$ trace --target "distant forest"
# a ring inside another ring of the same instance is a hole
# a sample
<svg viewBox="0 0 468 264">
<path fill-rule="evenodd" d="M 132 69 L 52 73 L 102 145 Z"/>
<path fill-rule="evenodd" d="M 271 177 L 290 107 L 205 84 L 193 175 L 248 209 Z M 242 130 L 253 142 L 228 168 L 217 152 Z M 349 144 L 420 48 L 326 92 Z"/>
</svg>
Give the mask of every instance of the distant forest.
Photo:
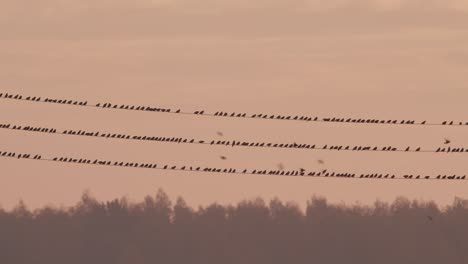
<svg viewBox="0 0 468 264">
<path fill-rule="evenodd" d="M 0 209 L 0 263 L 5 264 L 131 264 L 156 263 L 169 264 L 173 263 L 190 264 L 329 264 L 357 263 L 362 264 L 420 264 L 468 264 L 468 201 L 456 198 L 451 206 L 440 208 L 433 202 L 411 201 L 405 198 L 398 198 L 392 204 L 376 201 L 373 206 L 328 204 L 325 198 L 311 197 L 304 212 L 295 203 L 286 203 L 276 199 L 266 202 L 261 199 L 244 201 L 232 206 L 212 205 L 195 209 L 189 207 L 181 197 L 174 204 L 161 189 L 155 196 L 149 196 L 139 203 L 130 203 L 127 199 L 99 202 L 86 192 L 76 205 L 67 209 L 45 208 L 31 211 L 21 202 L 15 208 L 8 211 Z"/>
</svg>

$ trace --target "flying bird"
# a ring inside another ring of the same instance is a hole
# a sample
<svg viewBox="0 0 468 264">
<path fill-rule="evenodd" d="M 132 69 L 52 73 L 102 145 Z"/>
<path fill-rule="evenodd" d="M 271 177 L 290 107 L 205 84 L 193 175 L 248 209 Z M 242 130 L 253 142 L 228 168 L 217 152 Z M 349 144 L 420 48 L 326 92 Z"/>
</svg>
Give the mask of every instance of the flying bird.
<svg viewBox="0 0 468 264">
<path fill-rule="evenodd" d="M 225 160 L 227 160 L 227 157 L 223 156 L 220 156 L 220 159 Z"/>
<path fill-rule="evenodd" d="M 280 163 L 277 165 L 279 170 L 283 171 L 285 168 L 283 163 Z"/>
<path fill-rule="evenodd" d="M 219 136 L 224 136 L 224 134 L 222 132 L 218 131 L 217 134 Z"/>
<path fill-rule="evenodd" d="M 451 143 L 451 140 L 449 139 L 445 139 L 444 144 L 447 145 Z"/>
<path fill-rule="evenodd" d="M 321 159 L 320 159 L 316 161 L 320 164 L 324 164 L 325 162 Z"/>
</svg>

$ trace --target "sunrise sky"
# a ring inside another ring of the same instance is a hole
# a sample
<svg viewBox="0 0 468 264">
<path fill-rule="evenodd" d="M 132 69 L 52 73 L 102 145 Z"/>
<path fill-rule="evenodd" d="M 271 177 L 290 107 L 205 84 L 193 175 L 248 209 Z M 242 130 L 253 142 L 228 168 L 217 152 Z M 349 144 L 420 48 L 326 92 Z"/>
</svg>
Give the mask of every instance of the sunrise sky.
<svg viewBox="0 0 468 264">
<path fill-rule="evenodd" d="M 259 112 L 325 116 L 343 116 L 390 119 L 451 120 L 467 121 L 468 73 L 468 2 L 461 0 L 274 0 L 270 1 L 208 0 L 193 1 L 185 0 L 83 0 L 7 1 L 0 2 L 0 92 L 19 93 L 26 95 L 158 106 L 191 110 Z M 100 200 L 125 196 L 137 201 L 163 187 L 171 197 L 182 196 L 192 205 L 202 205 L 216 201 L 223 204 L 261 196 L 267 199 L 275 196 L 302 204 L 314 194 L 323 195 L 333 202 L 368 203 L 377 199 L 391 200 L 400 195 L 418 199 L 434 199 L 443 205 L 451 202 L 455 196 L 468 198 L 468 182 L 376 181 L 204 174 L 92 167 L 31 161 L 0 159 L 0 205 L 8 209 L 22 199 L 31 207 L 47 205 L 69 205 L 75 203 L 86 188 Z M 0 100 L 0 123 L 94 130 L 146 135 L 194 137 L 204 139 L 219 138 L 217 132 L 222 131 L 225 139 L 325 144 L 418 146 L 434 149 L 443 145 L 445 137 L 451 139 L 453 146 L 466 147 L 468 127 L 411 127 L 282 122 L 266 120 L 238 120 L 79 108 L 64 106 Z M 0 150 L 39 153 L 52 156 L 83 156 L 93 158 L 207 166 L 275 169 L 280 162 L 288 169 L 297 168 L 343 170 L 361 172 L 432 174 L 468 174 L 468 154 L 394 153 L 353 153 L 299 150 L 247 149 L 161 143 L 127 142 L 0 130 Z"/>
</svg>

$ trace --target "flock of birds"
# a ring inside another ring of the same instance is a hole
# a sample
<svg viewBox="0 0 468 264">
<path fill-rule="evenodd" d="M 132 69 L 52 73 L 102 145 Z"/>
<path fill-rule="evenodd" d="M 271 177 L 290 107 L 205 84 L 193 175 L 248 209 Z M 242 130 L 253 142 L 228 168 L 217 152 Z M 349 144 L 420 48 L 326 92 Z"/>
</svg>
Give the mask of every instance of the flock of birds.
<svg viewBox="0 0 468 264">
<path fill-rule="evenodd" d="M 29 159 L 38 160 L 42 160 L 42 156 L 37 154 L 36 155 L 32 154 L 22 154 L 14 152 L 0 151 L 0 157 L 12 158 L 23 159 Z"/>
<path fill-rule="evenodd" d="M 468 153 L 468 148 L 459 147 L 459 148 L 449 147 L 440 147 L 435 150 L 423 150 L 419 147 L 411 147 L 401 148 L 390 146 L 369 146 L 331 145 L 327 144 L 319 146 L 315 144 L 282 143 L 256 142 L 229 140 L 200 140 L 177 137 L 140 136 L 135 135 L 112 133 L 94 132 L 83 130 L 74 130 L 68 129 L 59 131 L 58 129 L 41 127 L 15 125 L 9 124 L 0 124 L 0 129 L 20 130 L 23 131 L 56 134 L 91 137 L 144 141 L 150 141 L 174 143 L 196 144 L 213 145 L 231 147 L 247 147 L 270 148 L 282 148 L 297 149 L 320 150 L 343 151 L 358 151 L 403 152 L 422 152 L 445 153 Z M 444 144 L 448 145 L 452 142 L 446 138 Z M 221 137 L 225 135 L 221 132 L 217 132 L 217 135 Z"/>
<path fill-rule="evenodd" d="M 18 94 L 0 93 L 0 98 L 18 100 L 37 102 L 51 103 L 72 105 L 94 107 L 125 110 L 145 111 L 180 114 L 187 114 L 211 116 L 224 117 L 249 118 L 260 119 L 288 120 L 295 121 L 320 122 L 333 122 L 344 123 L 367 124 L 409 125 L 444 125 L 451 126 L 455 125 L 462 126 L 468 126 L 468 122 L 454 121 L 446 120 L 440 123 L 430 123 L 426 121 L 386 119 L 358 118 L 351 118 L 331 117 L 323 118 L 300 115 L 279 115 L 259 113 L 255 114 L 250 114 L 239 112 L 229 112 L 218 111 L 213 114 L 209 114 L 204 110 L 199 110 L 192 112 L 184 112 L 179 109 L 175 110 L 168 108 L 151 107 L 147 106 L 123 104 L 103 103 L 92 105 L 86 101 L 82 101 L 65 99 L 57 99 L 29 96 L 25 96 Z"/>
<path fill-rule="evenodd" d="M 444 139 L 444 147 L 440 147 L 436 150 L 423 150 L 419 147 L 413 147 L 399 148 L 391 146 L 368 146 L 324 145 L 320 146 L 311 144 L 283 143 L 254 142 L 230 140 L 200 140 L 176 137 L 140 136 L 125 134 L 94 132 L 83 130 L 60 130 L 53 128 L 14 125 L 10 124 L 0 124 L 0 129 L 19 130 L 33 132 L 68 135 L 130 140 L 166 142 L 173 143 L 202 144 L 235 147 L 293 148 L 298 149 L 347 151 L 420 152 L 449 153 L 468 153 L 468 148 L 456 148 L 448 146 L 452 143 L 450 139 Z M 439 175 L 435 176 L 421 175 L 403 175 L 399 177 L 395 175 L 374 173 L 370 174 L 338 173 L 325 170 L 308 172 L 304 169 L 294 170 L 286 170 L 284 163 L 279 163 L 276 170 L 250 170 L 246 169 L 240 170 L 232 168 L 218 168 L 204 167 L 159 165 L 147 163 L 117 162 L 102 160 L 79 159 L 66 157 L 58 157 L 50 159 L 43 159 L 41 155 L 21 154 L 13 152 L 0 152 L 0 157 L 27 159 L 94 165 L 140 168 L 170 170 L 193 171 L 240 174 L 291 176 L 330 177 L 376 179 L 426 179 L 449 180 L 466 180 L 466 175 Z M 468 125 L 468 122 L 445 121 L 437 124 L 412 120 L 393 120 L 350 118 L 324 118 L 304 116 L 256 114 L 239 113 L 235 112 L 230 113 L 218 111 L 211 115 L 202 110 L 191 112 L 184 112 L 179 109 L 174 111 L 172 109 L 143 106 L 129 105 L 125 104 L 121 105 L 109 103 L 90 104 L 86 101 L 24 96 L 17 94 L 0 93 L 0 98 L 36 102 L 114 109 L 182 114 L 188 114 L 212 116 L 265 119 L 325 122 L 356 123 L 365 124 L 419 125 Z M 324 159 L 316 159 L 319 165 L 325 165 Z M 223 161 L 229 159 L 224 154 L 218 157 Z M 217 135 L 224 138 L 224 133 L 218 130 Z"/>
<path fill-rule="evenodd" d="M 49 161 L 65 163 L 71 163 L 89 165 L 94 165 L 120 167 L 134 168 L 155 169 L 161 170 L 184 171 L 194 172 L 217 173 L 233 174 L 283 176 L 321 177 L 340 178 L 373 179 L 415 179 L 428 180 L 432 179 L 439 180 L 466 180 L 466 175 L 439 175 L 435 176 L 421 175 L 409 175 L 397 176 L 394 174 L 383 174 L 379 173 L 365 174 L 361 174 L 345 172 L 335 172 L 326 170 L 326 169 L 318 171 L 307 171 L 302 168 L 298 170 L 271 170 L 249 169 L 219 168 L 213 167 L 201 167 L 182 165 L 184 166 L 160 165 L 153 163 L 128 162 L 94 159 L 63 157 L 56 157 L 49 159 L 44 158 L 40 155 L 28 154 L 24 154 L 13 152 L 0 151 L 0 157 Z"/>
</svg>

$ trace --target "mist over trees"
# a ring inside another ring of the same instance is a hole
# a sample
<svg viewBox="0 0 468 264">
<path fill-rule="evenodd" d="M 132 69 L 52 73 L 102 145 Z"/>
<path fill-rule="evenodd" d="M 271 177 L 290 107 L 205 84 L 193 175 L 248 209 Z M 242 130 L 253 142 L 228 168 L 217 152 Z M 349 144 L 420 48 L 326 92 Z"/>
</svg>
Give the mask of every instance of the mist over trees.
<svg viewBox="0 0 468 264">
<path fill-rule="evenodd" d="M 161 189 L 155 196 L 147 196 L 141 203 L 130 203 L 125 198 L 101 203 L 86 193 L 75 207 L 60 209 L 48 207 L 32 211 L 27 209 L 26 204 L 20 203 L 11 211 L 0 210 L 0 263 L 72 264 L 93 263 L 105 264 L 176 263 L 222 264 L 275 263 L 321 264 L 348 263 L 372 264 L 419 263 L 468 263 L 468 201 L 455 198 L 453 205 L 442 209 L 432 202 L 411 201 L 405 198 L 399 198 L 392 203 L 377 202 L 372 206 L 328 204 L 325 198 L 314 197 L 309 200 L 305 213 L 296 205 L 275 199 L 268 203 L 261 199 L 243 201 L 234 206 L 225 206 L 214 204 L 196 209 L 189 207 L 181 197 L 172 202 Z"/>
</svg>

